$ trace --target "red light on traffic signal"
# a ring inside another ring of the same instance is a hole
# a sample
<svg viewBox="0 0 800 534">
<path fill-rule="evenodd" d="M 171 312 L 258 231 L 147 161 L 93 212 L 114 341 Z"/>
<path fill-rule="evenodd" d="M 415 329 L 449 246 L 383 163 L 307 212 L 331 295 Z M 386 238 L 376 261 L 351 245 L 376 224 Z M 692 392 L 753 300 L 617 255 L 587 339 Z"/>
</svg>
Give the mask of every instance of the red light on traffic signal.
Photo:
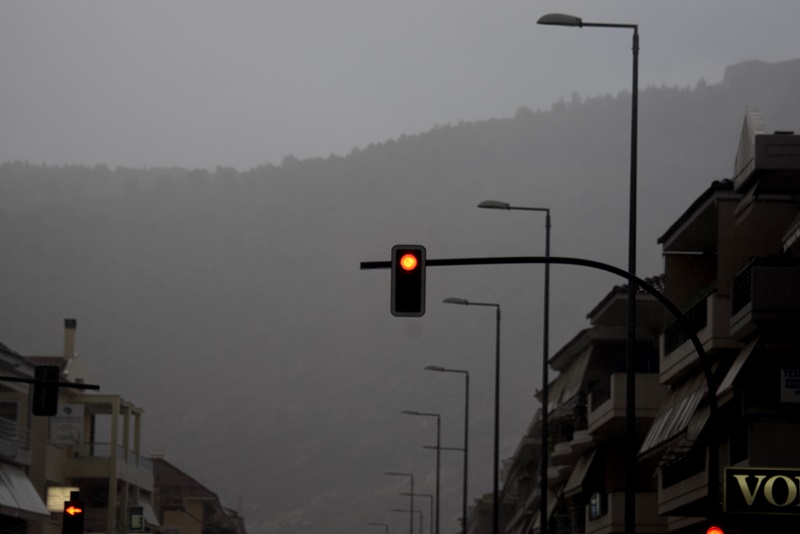
<svg viewBox="0 0 800 534">
<path fill-rule="evenodd" d="M 724 532 L 722 528 L 717 526 L 712 526 L 708 528 L 707 533 L 708 534 L 724 534 Z"/>
<path fill-rule="evenodd" d="M 401 268 L 407 271 L 411 271 L 415 269 L 418 265 L 418 260 L 417 256 L 411 253 L 407 253 L 402 256 L 399 261 L 399 264 Z"/>
</svg>

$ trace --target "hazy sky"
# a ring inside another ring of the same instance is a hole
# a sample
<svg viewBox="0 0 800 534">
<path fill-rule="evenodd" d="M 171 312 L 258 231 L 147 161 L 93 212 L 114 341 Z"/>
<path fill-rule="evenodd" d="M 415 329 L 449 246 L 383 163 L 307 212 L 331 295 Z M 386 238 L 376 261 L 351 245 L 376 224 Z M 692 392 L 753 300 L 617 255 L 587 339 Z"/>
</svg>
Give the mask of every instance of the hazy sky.
<svg viewBox="0 0 800 534">
<path fill-rule="evenodd" d="M 630 87 L 631 33 L 627 30 L 555 28 L 535 24 L 540 15 L 556 11 L 582 16 L 585 21 L 639 23 L 641 36 L 640 85 L 694 85 L 701 76 L 709 83 L 720 82 L 725 66 L 746 59 L 777 61 L 800 57 L 800 1 L 774 0 L 767 3 L 748 0 L 607 0 L 594 2 L 517 0 L 273 0 L 233 2 L 187 0 L 119 2 L 49 1 L 4 3 L 0 9 L 0 70 L 3 79 L 0 111 L 0 161 L 27 160 L 32 163 L 142 166 L 233 167 L 242 170 L 265 163 L 279 163 L 286 154 L 301 158 L 349 153 L 353 148 L 427 130 L 436 125 L 511 116 L 519 105 L 546 110 L 561 97 L 614 93 Z"/>
</svg>

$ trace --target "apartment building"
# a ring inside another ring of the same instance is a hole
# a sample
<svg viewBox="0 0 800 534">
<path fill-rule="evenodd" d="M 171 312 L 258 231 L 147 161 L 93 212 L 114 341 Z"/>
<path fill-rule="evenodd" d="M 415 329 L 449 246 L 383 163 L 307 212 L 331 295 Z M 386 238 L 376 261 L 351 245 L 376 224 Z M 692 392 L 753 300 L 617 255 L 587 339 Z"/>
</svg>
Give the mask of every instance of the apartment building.
<svg viewBox="0 0 800 534">
<path fill-rule="evenodd" d="M 665 274 L 647 281 L 684 312 L 689 328 L 679 324 L 650 293 L 637 292 L 636 373 L 636 425 L 639 448 L 636 479 L 636 533 L 703 533 L 714 524 L 730 532 L 753 532 L 757 528 L 773 527 L 795 532 L 800 526 L 800 381 L 800 233 L 800 136 L 787 132 L 767 133 L 758 110 L 747 108 L 732 178 L 713 182 L 666 231 L 659 241 L 663 248 Z M 624 532 L 626 389 L 625 365 L 627 292 L 624 286 L 614 288 L 588 315 L 590 323 L 548 361 L 558 376 L 550 383 L 546 409 L 549 425 L 548 532 L 594 534 Z M 501 511 L 506 534 L 540 533 L 538 415 L 512 457 L 506 463 Z M 709 378 L 716 395 L 709 396 Z M 700 355 L 691 337 L 700 342 Z"/>
<path fill-rule="evenodd" d="M 758 110 L 750 108 L 746 113 L 732 178 L 714 182 L 659 239 L 665 258 L 665 295 L 684 310 L 707 357 L 716 389 L 716 414 L 712 414 L 708 388 L 697 350 L 682 330 L 670 324 L 660 337 L 660 382 L 669 387 L 668 395 L 642 445 L 639 457 L 658 460 L 658 512 L 667 518 L 667 532 L 701 532 L 714 521 L 725 525 L 729 531 L 748 532 L 768 526 L 797 528 L 800 523 L 796 499 L 800 462 L 796 444 L 800 436 L 800 387 L 795 377 L 799 368 L 800 286 L 800 137 L 789 132 L 767 133 Z M 715 457 L 719 457 L 716 469 L 708 470 Z"/>
</svg>

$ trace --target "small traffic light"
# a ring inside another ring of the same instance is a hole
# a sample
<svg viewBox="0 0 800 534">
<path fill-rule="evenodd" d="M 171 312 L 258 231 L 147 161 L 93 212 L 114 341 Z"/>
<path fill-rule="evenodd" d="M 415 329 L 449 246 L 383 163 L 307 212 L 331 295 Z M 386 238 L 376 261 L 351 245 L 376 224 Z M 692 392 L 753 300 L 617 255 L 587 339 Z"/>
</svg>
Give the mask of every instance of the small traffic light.
<svg viewBox="0 0 800 534">
<path fill-rule="evenodd" d="M 46 365 L 41 365 L 35 367 L 35 372 L 33 390 L 32 414 L 42 416 L 51 416 L 56 415 L 58 406 L 58 384 L 60 377 L 60 369 L 58 366 Z"/>
<path fill-rule="evenodd" d="M 425 314 L 425 259 L 426 249 L 420 245 L 397 245 L 392 248 L 391 275 L 391 312 L 394 316 L 403 317 L 419 317 Z"/>
<path fill-rule="evenodd" d="M 724 534 L 724 532 L 722 528 L 718 526 L 710 526 L 707 530 L 706 534 Z"/>
<path fill-rule="evenodd" d="M 85 509 L 85 502 L 81 500 L 78 492 L 72 492 L 70 500 L 64 503 L 62 527 L 62 534 L 83 534 Z"/>
</svg>

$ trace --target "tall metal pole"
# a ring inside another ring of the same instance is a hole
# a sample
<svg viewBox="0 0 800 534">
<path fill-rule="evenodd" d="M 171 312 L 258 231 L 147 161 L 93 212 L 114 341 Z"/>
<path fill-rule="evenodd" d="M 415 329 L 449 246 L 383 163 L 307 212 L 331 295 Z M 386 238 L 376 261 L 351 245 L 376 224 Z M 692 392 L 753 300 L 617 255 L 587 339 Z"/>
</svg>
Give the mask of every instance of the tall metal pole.
<svg viewBox="0 0 800 534">
<path fill-rule="evenodd" d="M 548 508 L 547 487 L 547 477 L 549 450 L 548 424 L 549 380 L 548 374 L 549 368 L 549 311 L 550 265 L 548 261 L 545 265 L 544 296 L 544 311 L 542 369 L 542 407 L 540 463 L 540 530 L 542 534 L 547 534 L 547 512 Z M 479 202 L 478 208 L 545 212 L 546 216 L 545 226 L 546 230 L 546 258 L 550 258 L 550 235 L 551 221 L 549 208 L 513 206 L 505 202 L 493 200 Z"/>
<path fill-rule="evenodd" d="M 470 306 L 470 305 L 492 307 L 496 308 L 496 340 L 495 363 L 494 438 L 493 499 L 493 534 L 499 534 L 499 429 L 500 407 L 500 329 L 501 318 L 500 305 L 496 303 L 473 302 L 465 299 L 451 297 L 444 299 L 443 303 L 456 304 Z"/>
<path fill-rule="evenodd" d="M 414 504 L 413 500 L 414 490 L 414 479 L 413 474 L 409 473 L 396 472 L 392 471 L 384 471 L 383 475 L 396 476 L 402 476 L 410 478 L 410 511 L 409 515 L 410 521 L 410 526 L 409 530 L 410 534 L 414 534 L 414 520 L 413 516 L 414 512 Z"/>
<path fill-rule="evenodd" d="M 440 441 L 441 433 L 441 419 L 440 414 L 420 412 L 416 411 L 405 410 L 401 413 L 409 415 L 436 417 L 437 421 L 436 470 L 436 534 L 439 534 L 439 512 L 440 490 L 440 457 L 441 445 Z"/>
<path fill-rule="evenodd" d="M 625 478 L 625 504 L 624 524 L 626 534 L 635 534 L 636 470 L 637 441 L 635 415 L 635 382 L 636 360 L 635 346 L 636 322 L 636 286 L 629 281 L 627 296 L 628 303 L 627 307 L 626 364 L 626 435 L 624 451 Z M 639 45 L 638 24 L 602 23 L 587 23 L 578 17 L 561 14 L 548 14 L 538 20 L 539 24 L 560 26 L 583 27 L 618 28 L 633 29 L 633 63 L 630 161 L 629 209 L 628 266 L 628 273 L 634 277 L 636 273 L 637 178 L 638 110 L 638 65 Z"/>
<path fill-rule="evenodd" d="M 625 533 L 634 534 L 636 530 L 635 508 L 636 504 L 636 459 L 637 451 L 635 390 L 636 356 L 635 346 L 636 332 L 636 285 L 629 281 L 628 288 L 627 363 L 626 374 L 626 399 L 625 496 Z M 633 55 L 632 105 L 631 122 L 630 187 L 628 271 L 631 275 L 636 275 L 636 239 L 637 217 L 637 147 L 638 99 L 638 66 L 639 44 L 638 27 L 634 26 L 632 51 Z"/>
<path fill-rule="evenodd" d="M 465 371 L 465 411 L 464 434 L 464 451 L 462 495 L 462 533 L 466 534 L 468 526 L 467 509 L 468 487 L 468 452 L 469 430 L 469 373 Z"/>
<path fill-rule="evenodd" d="M 424 370 L 455 373 L 460 373 L 465 375 L 465 404 L 464 427 L 464 446 L 462 450 L 464 454 L 463 465 L 462 504 L 462 534 L 466 534 L 467 530 L 467 507 L 468 485 L 468 458 L 469 424 L 469 392 L 470 384 L 468 371 L 456 369 L 449 369 L 439 366 L 429 365 Z M 442 447 L 436 447 L 441 449 Z"/>
<path fill-rule="evenodd" d="M 542 407 L 540 457 L 541 466 L 540 473 L 540 530 L 541 534 L 546 534 L 548 530 L 547 478 L 549 449 L 548 443 L 549 439 L 548 423 L 549 383 L 548 373 L 549 367 L 549 308 L 550 266 L 549 261 L 545 266 L 544 313 L 543 338 L 542 371 Z M 550 233 L 551 223 L 549 209 L 546 213 L 546 241 L 545 254 L 546 258 L 550 258 Z"/>
<path fill-rule="evenodd" d="M 494 425 L 494 459 L 493 482 L 493 534 L 499 534 L 499 509 L 500 505 L 499 498 L 499 429 L 500 407 L 500 323 L 501 317 L 499 304 L 496 307 L 496 344 L 495 367 L 495 392 Z"/>
</svg>

